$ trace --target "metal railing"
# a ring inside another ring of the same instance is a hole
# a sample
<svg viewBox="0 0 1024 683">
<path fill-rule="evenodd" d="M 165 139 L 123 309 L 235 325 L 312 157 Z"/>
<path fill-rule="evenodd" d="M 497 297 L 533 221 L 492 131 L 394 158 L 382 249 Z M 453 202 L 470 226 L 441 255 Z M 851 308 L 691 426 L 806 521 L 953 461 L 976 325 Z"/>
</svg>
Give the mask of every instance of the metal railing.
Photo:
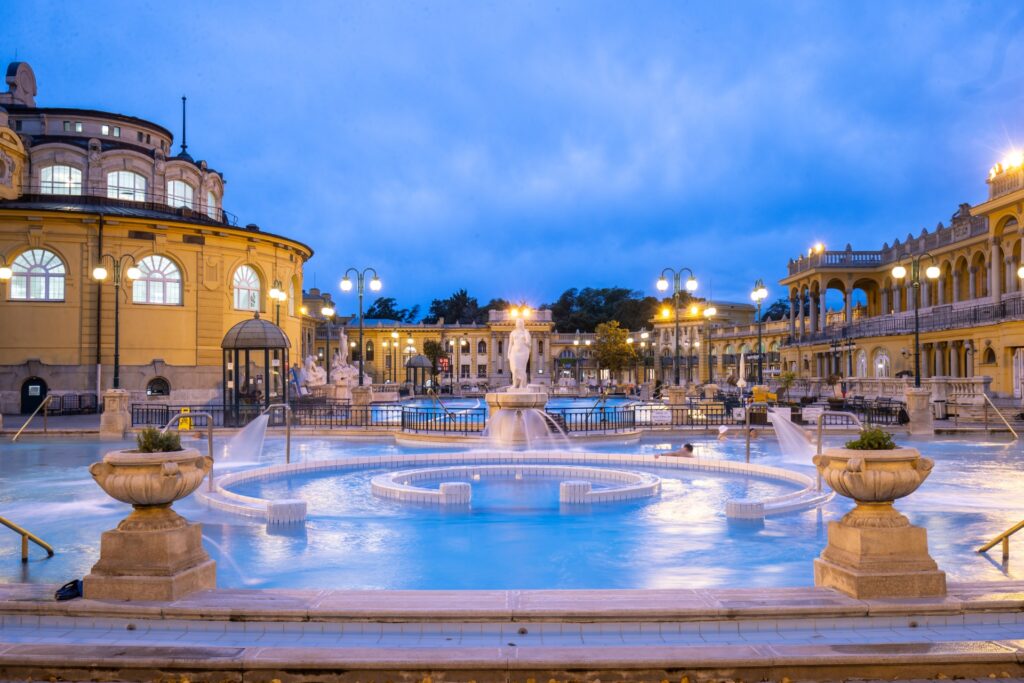
<svg viewBox="0 0 1024 683">
<path fill-rule="evenodd" d="M 830 416 L 835 417 L 845 417 L 847 421 L 852 422 L 856 425 L 858 429 L 863 430 L 864 426 L 860 419 L 854 413 L 845 411 L 823 411 L 817 416 L 816 451 L 817 455 L 822 455 L 823 433 L 826 419 Z"/>
<path fill-rule="evenodd" d="M 1011 433 L 1015 440 L 1019 440 L 1019 435 L 1005 418 L 1000 410 L 995 405 L 987 393 L 981 392 L 986 402 L 985 407 L 984 419 L 986 433 L 988 430 L 988 407 L 992 408 L 1003 423 Z"/>
<path fill-rule="evenodd" d="M 612 407 L 604 406 L 597 410 L 590 408 L 566 408 L 552 409 L 545 412 L 568 434 L 575 432 L 609 432 L 613 433 L 636 430 L 636 412 L 633 406 L 622 406 Z"/>
<path fill-rule="evenodd" d="M 0 523 L 15 532 L 21 536 L 21 560 L 24 564 L 28 562 L 29 540 L 47 552 L 47 557 L 53 557 L 55 553 L 52 547 L 37 536 L 11 521 L 3 517 L 0 517 Z"/>
<path fill-rule="evenodd" d="M 12 439 L 12 443 L 17 441 L 17 440 L 39 412 L 41 410 L 43 410 L 43 429 L 44 435 L 48 430 L 48 406 L 53 398 L 53 395 L 47 395 L 41 402 L 17 432 Z"/>
<path fill-rule="evenodd" d="M 179 423 L 179 432 L 180 430 L 180 421 L 184 419 L 190 419 L 198 417 L 206 418 L 207 422 L 206 425 L 208 450 L 207 454 L 213 462 L 214 460 L 213 437 L 213 417 L 209 413 L 199 412 L 179 412 L 170 419 L 160 432 L 165 434 L 170 428 L 172 424 Z M 210 492 L 214 491 L 214 472 L 212 466 L 208 478 L 208 489 Z"/>
<path fill-rule="evenodd" d="M 292 414 L 292 410 L 290 405 L 286 403 L 275 403 L 267 407 L 260 415 L 271 413 L 271 411 L 283 410 L 285 415 L 286 445 L 286 464 L 290 464 L 291 442 Z"/>
<path fill-rule="evenodd" d="M 24 187 L 23 194 L 15 201 L 34 203 L 58 203 L 62 205 L 106 206 L 142 209 L 175 215 L 193 222 L 198 221 L 219 225 L 238 226 L 237 216 L 215 205 L 211 206 L 202 201 L 193 200 L 186 206 L 181 198 L 163 193 L 146 190 L 141 191 L 141 199 L 137 200 L 124 197 L 112 197 L 108 196 L 111 189 L 126 195 L 138 196 L 139 191 L 134 188 L 109 187 L 106 182 L 98 183 L 73 183 L 49 182 Z"/>
<path fill-rule="evenodd" d="M 477 408 L 461 409 L 457 412 L 451 412 L 444 408 L 440 410 L 432 408 L 419 408 L 399 406 L 401 413 L 400 426 L 403 431 L 452 433 L 463 434 L 482 433 L 486 425 L 487 413 L 486 408 Z"/>
<path fill-rule="evenodd" d="M 1024 521 L 1021 521 L 1011 527 L 997 536 L 991 541 L 978 548 L 977 553 L 985 553 L 998 543 L 1002 542 L 1002 557 L 1003 561 L 1009 560 L 1009 538 L 1024 527 Z"/>
</svg>

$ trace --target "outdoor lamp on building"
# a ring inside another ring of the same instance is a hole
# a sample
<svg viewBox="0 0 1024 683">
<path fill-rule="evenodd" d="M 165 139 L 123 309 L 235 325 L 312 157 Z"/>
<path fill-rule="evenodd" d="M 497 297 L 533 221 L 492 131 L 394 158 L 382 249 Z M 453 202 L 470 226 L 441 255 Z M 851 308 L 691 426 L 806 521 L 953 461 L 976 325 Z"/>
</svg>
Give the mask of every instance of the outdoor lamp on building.
<svg viewBox="0 0 1024 683">
<path fill-rule="evenodd" d="M 360 387 L 364 385 L 364 354 L 362 350 L 364 346 L 364 316 L 363 305 L 365 281 L 366 275 L 372 273 L 372 278 L 369 283 L 370 290 L 376 292 L 381 290 L 382 283 L 375 269 L 370 266 L 361 270 L 354 268 L 349 268 L 345 273 L 340 283 L 341 291 L 348 292 L 352 290 L 354 284 L 349 274 L 354 274 L 356 279 L 359 307 L 359 338 L 358 342 L 360 351 L 359 358 L 359 374 L 358 383 Z"/>
<path fill-rule="evenodd" d="M 13 276 L 13 270 L 4 258 L 0 256 L 0 281 L 9 281 Z"/>
<path fill-rule="evenodd" d="M 915 388 L 921 388 L 920 341 L 919 309 L 921 294 L 921 260 L 926 257 L 931 259 L 931 264 L 925 270 L 925 276 L 932 281 L 940 276 L 940 268 L 935 264 L 936 260 L 929 252 L 924 253 L 909 260 L 910 270 L 910 283 L 914 289 L 914 342 Z M 891 271 L 892 276 L 899 281 L 908 276 L 908 268 L 899 262 Z"/>
<path fill-rule="evenodd" d="M 761 278 L 755 282 L 751 295 L 752 300 L 756 302 L 757 306 L 757 317 L 758 331 L 757 346 L 758 368 L 758 385 L 764 384 L 763 375 L 763 353 L 762 332 L 763 328 L 762 311 L 762 303 L 768 297 L 768 292 Z"/>
<path fill-rule="evenodd" d="M 279 280 L 275 280 L 271 289 L 269 292 L 269 297 L 275 301 L 275 324 L 279 326 L 280 324 L 280 311 L 281 303 L 287 300 L 287 295 L 282 288 L 282 284 Z"/>
<path fill-rule="evenodd" d="M 681 276 L 683 272 L 690 274 L 685 283 L 685 291 L 691 293 L 697 290 L 698 283 L 692 270 L 688 268 L 673 269 L 664 268 L 656 285 L 658 290 L 664 292 L 669 289 L 669 281 L 665 275 L 671 275 L 673 280 L 673 303 L 675 323 L 675 350 L 673 362 L 675 386 L 679 386 L 680 382 L 679 351 L 679 295 L 683 289 Z"/>
<path fill-rule="evenodd" d="M 119 313 L 121 294 L 121 289 L 123 281 L 121 274 L 126 264 L 130 264 L 125 270 L 125 276 L 130 280 L 134 281 L 142 276 L 141 270 L 137 267 L 135 257 L 128 253 L 117 258 L 110 253 L 101 255 L 99 263 L 92 271 L 93 278 L 99 282 L 105 281 L 109 273 L 102 264 L 108 258 L 113 267 L 114 275 L 112 283 L 114 287 L 114 355 L 113 388 L 120 389 L 119 380 L 120 360 L 119 349 Z"/>
</svg>

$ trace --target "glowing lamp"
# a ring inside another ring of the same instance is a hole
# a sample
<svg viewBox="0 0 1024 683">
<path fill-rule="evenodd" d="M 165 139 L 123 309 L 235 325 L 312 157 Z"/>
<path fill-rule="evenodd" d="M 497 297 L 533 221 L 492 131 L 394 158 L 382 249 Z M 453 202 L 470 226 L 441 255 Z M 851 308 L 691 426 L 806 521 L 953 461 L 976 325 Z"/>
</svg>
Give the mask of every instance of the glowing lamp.
<svg viewBox="0 0 1024 683">
<path fill-rule="evenodd" d="M 13 272 L 11 268 L 7 266 L 0 266 L 0 280 L 10 280 L 13 276 Z"/>
<path fill-rule="evenodd" d="M 346 292 L 351 291 L 353 285 L 351 280 L 347 275 L 340 281 L 340 287 L 342 291 Z"/>
<path fill-rule="evenodd" d="M 1003 168 L 1015 168 L 1024 165 L 1024 151 L 1017 149 L 1019 150 L 1013 150 L 1007 154 L 1002 161 Z"/>
<path fill-rule="evenodd" d="M 661 309 L 661 314 L 663 318 L 669 318 L 671 314 L 670 309 L 666 307 L 665 307 Z"/>
<path fill-rule="evenodd" d="M 98 266 L 92 271 L 92 275 L 95 280 L 99 280 L 101 281 L 106 279 L 108 274 L 107 270 L 103 266 Z"/>
<path fill-rule="evenodd" d="M 907 274 L 907 269 L 902 265 L 898 265 L 893 267 L 891 271 L 892 276 L 897 279 L 903 279 Z"/>
<path fill-rule="evenodd" d="M 708 307 L 710 308 L 705 309 L 704 313 L 705 317 L 709 318 L 712 317 L 717 314 L 717 309 L 714 307 Z"/>
<path fill-rule="evenodd" d="M 667 291 L 669 284 L 666 278 L 662 277 L 657 281 L 656 286 L 659 291 Z"/>
<path fill-rule="evenodd" d="M 380 291 L 382 287 L 382 283 L 380 279 L 375 276 L 370 282 L 369 286 L 370 286 L 371 291 Z"/>
<path fill-rule="evenodd" d="M 398 339 L 399 335 L 399 334 L 397 331 L 393 331 L 390 336 L 393 338 L 391 339 Z"/>
<path fill-rule="evenodd" d="M 930 265 L 926 270 L 926 277 L 933 280 L 939 278 L 941 272 L 939 267 L 934 265 Z"/>
<path fill-rule="evenodd" d="M 635 340 L 634 339 L 631 335 L 630 337 L 627 337 L 626 342 L 628 344 L 633 344 Z"/>
<path fill-rule="evenodd" d="M 304 305 L 302 306 L 301 306 L 299 310 L 302 315 L 307 315 L 308 313 L 308 307 Z"/>
<path fill-rule="evenodd" d="M 698 283 L 696 278 L 692 277 L 688 278 L 685 284 L 685 288 L 688 292 L 692 292 L 696 291 L 698 287 Z"/>
<path fill-rule="evenodd" d="M 269 292 L 269 295 L 271 299 L 277 300 L 280 294 L 281 294 L 281 290 L 276 287 L 272 287 Z"/>
<path fill-rule="evenodd" d="M 321 314 L 326 317 L 330 317 L 334 316 L 335 312 L 334 308 L 330 306 L 326 306 L 321 308 Z"/>
<path fill-rule="evenodd" d="M 1018 268 L 1017 273 L 1018 277 L 1022 279 L 1024 279 L 1024 266 L 1022 266 Z"/>
<path fill-rule="evenodd" d="M 126 271 L 126 275 L 130 280 L 134 280 L 138 279 L 142 277 L 142 272 L 139 268 L 135 266 L 130 266 Z"/>
</svg>

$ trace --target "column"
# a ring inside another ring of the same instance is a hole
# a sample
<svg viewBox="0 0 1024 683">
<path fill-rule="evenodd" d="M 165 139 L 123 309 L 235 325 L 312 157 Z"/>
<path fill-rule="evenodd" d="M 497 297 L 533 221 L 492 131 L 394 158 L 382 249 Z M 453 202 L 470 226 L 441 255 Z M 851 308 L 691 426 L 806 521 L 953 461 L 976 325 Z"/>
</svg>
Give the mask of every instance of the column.
<svg viewBox="0 0 1024 683">
<path fill-rule="evenodd" d="M 893 305 L 892 307 L 893 313 L 901 313 L 901 286 L 897 281 L 892 288 L 892 293 Z"/>
<path fill-rule="evenodd" d="M 977 269 L 973 267 L 969 269 L 968 298 L 971 300 L 975 299 L 977 295 L 976 288 L 976 279 Z"/>
<path fill-rule="evenodd" d="M 818 322 L 819 312 L 817 306 L 818 302 L 813 295 L 809 291 L 808 296 L 809 303 L 810 331 L 811 335 L 818 331 Z"/>
<path fill-rule="evenodd" d="M 798 325 L 799 335 L 802 339 L 806 334 L 805 301 L 803 292 L 802 291 L 798 298 L 799 309 L 797 314 L 798 316 Z"/>
<path fill-rule="evenodd" d="M 950 376 L 956 377 L 960 377 L 960 356 L 961 342 L 956 342 L 950 343 Z"/>
<path fill-rule="evenodd" d="M 931 306 L 931 280 L 923 279 L 920 288 L 921 292 L 921 308 L 927 308 Z"/>
<path fill-rule="evenodd" d="M 972 353 L 972 349 L 977 350 L 976 342 L 972 341 L 971 342 L 970 350 L 965 346 L 964 373 L 964 377 L 974 377 L 974 353 Z"/>
<path fill-rule="evenodd" d="M 853 320 L 852 313 L 853 309 L 852 296 L 852 287 L 848 287 L 844 295 L 845 313 L 845 320 L 846 324 L 851 324 Z"/>
<path fill-rule="evenodd" d="M 907 310 L 912 311 L 916 303 L 917 289 L 909 282 L 907 282 L 906 286 L 907 306 Z"/>
<path fill-rule="evenodd" d="M 882 288 L 880 293 L 881 299 L 881 310 L 880 314 L 885 315 L 889 314 L 891 310 L 890 303 L 890 294 L 888 288 Z"/>
<path fill-rule="evenodd" d="M 795 337 L 796 335 L 795 301 L 792 297 L 789 300 L 789 333 L 791 337 Z"/>
<path fill-rule="evenodd" d="M 934 376 L 939 377 L 943 376 L 943 366 L 942 357 L 944 350 L 944 343 L 939 343 L 933 347 L 933 358 L 932 356 L 934 370 L 932 374 Z"/>
<path fill-rule="evenodd" d="M 931 376 L 931 367 L 930 363 L 932 348 L 931 344 L 921 344 L 921 351 L 920 361 L 921 367 L 921 374 L 922 380 Z"/>
<path fill-rule="evenodd" d="M 936 281 L 937 305 L 944 305 L 947 303 L 946 299 L 945 288 L 946 276 L 942 274 Z"/>
<path fill-rule="evenodd" d="M 989 289 L 990 297 L 993 302 L 1000 302 L 1002 293 L 1003 274 L 1000 270 L 999 264 L 1001 263 L 999 240 L 995 238 L 990 242 L 989 275 Z"/>
<path fill-rule="evenodd" d="M 818 330 L 820 333 L 825 331 L 827 319 L 827 313 L 825 293 L 824 291 L 819 293 L 819 310 L 818 321 L 819 325 Z"/>
</svg>

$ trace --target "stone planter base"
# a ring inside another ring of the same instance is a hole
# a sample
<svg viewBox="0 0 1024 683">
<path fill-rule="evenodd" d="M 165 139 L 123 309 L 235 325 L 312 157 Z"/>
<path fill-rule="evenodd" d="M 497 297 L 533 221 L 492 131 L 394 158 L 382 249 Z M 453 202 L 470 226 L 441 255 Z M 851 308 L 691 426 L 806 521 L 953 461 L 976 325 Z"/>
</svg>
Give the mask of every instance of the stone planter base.
<svg viewBox="0 0 1024 683">
<path fill-rule="evenodd" d="M 202 547 L 200 523 L 187 523 L 177 527 L 145 530 L 115 529 L 102 533 L 100 559 L 83 581 L 84 597 L 89 599 L 147 601 L 172 601 L 196 591 L 216 588 L 216 565 Z"/>
<path fill-rule="evenodd" d="M 844 522 L 830 522 L 828 530 L 828 544 L 820 557 L 814 563 L 815 585 L 834 589 L 857 599 L 939 597 L 946 596 L 946 577 L 928 553 L 926 529 L 909 525 L 893 527 L 853 527 Z"/>
</svg>

